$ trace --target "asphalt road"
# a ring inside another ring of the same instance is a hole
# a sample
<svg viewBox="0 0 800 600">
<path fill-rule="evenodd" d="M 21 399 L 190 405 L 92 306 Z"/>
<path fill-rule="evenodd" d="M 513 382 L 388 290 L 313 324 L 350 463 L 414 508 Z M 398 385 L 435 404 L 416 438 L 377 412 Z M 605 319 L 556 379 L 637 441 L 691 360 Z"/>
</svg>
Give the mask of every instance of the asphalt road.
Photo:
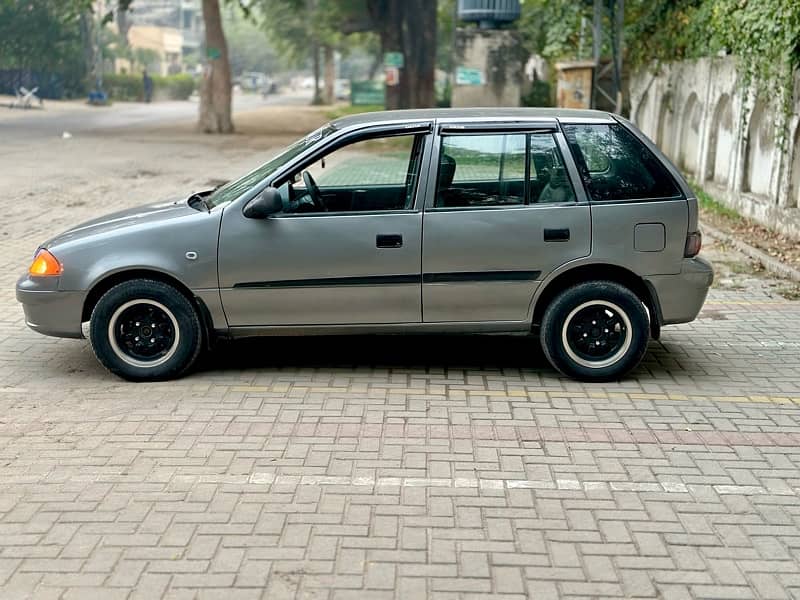
<svg viewBox="0 0 800 600">
<path fill-rule="evenodd" d="M 197 118 L 198 104 L 197 100 L 156 102 L 149 104 L 134 102 L 117 102 L 108 107 L 94 107 L 78 102 L 45 102 L 43 111 L 37 108 L 21 111 L 0 107 L 0 140 L 7 139 L 28 140 L 62 136 L 64 132 L 74 133 L 98 130 L 155 125 L 191 121 Z M 274 95 L 263 98 L 259 95 L 235 94 L 233 105 L 234 114 L 269 106 L 289 105 L 294 106 L 306 105 L 311 100 L 307 92 Z"/>
</svg>

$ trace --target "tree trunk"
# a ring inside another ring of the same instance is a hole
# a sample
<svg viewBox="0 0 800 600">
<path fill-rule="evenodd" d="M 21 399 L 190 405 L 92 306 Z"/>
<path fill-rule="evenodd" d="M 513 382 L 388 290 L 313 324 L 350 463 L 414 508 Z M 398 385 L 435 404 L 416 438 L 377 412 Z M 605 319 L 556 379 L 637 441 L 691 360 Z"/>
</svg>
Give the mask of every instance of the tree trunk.
<svg viewBox="0 0 800 600">
<path fill-rule="evenodd" d="M 315 39 L 312 43 L 312 61 L 314 84 L 313 96 L 312 101 L 312 105 L 318 105 L 322 104 L 321 89 L 320 83 L 321 79 L 321 71 L 319 51 L 319 46 Z"/>
<path fill-rule="evenodd" d="M 232 133 L 234 129 L 231 114 L 232 95 L 231 91 L 231 77 L 227 44 L 223 30 L 219 4 L 219 0 L 203 0 L 202 6 L 205 29 L 205 42 L 207 61 L 204 71 L 200 94 L 199 129 L 207 133 Z"/>
<path fill-rule="evenodd" d="M 121 45 L 125 48 L 127 48 L 129 44 L 128 35 L 132 23 L 128 17 L 128 10 L 127 3 L 123 2 L 118 2 L 116 14 L 116 22 L 120 37 Z"/>
<path fill-rule="evenodd" d="M 404 56 L 404 67 L 400 69 L 399 85 L 386 87 L 386 109 L 403 108 L 430 107 L 435 106 L 435 72 L 437 25 L 437 3 L 430 0 L 368 0 L 368 8 L 374 25 L 379 34 L 381 42 L 381 56 L 387 52 L 401 52 Z"/>
<path fill-rule="evenodd" d="M 323 104 L 333 104 L 335 101 L 335 61 L 334 50 L 332 46 L 327 44 L 323 46 L 324 64 L 324 85 Z"/>
<path fill-rule="evenodd" d="M 406 45 L 409 50 L 408 62 L 411 68 L 407 71 L 409 84 L 409 107 L 414 108 L 425 108 L 435 106 L 436 101 L 435 92 L 435 64 L 436 60 L 437 4 L 428 0 L 410 0 L 409 5 L 409 17 L 406 24 L 409 41 Z"/>
<path fill-rule="evenodd" d="M 83 46 L 83 54 L 86 80 L 89 90 L 94 90 L 96 86 L 95 59 L 95 55 L 93 17 L 91 12 L 85 11 L 80 14 L 79 24 Z"/>
<path fill-rule="evenodd" d="M 368 0 L 368 7 L 372 20 L 378 31 L 381 43 L 381 58 L 388 52 L 399 52 L 405 56 L 403 29 L 405 18 L 405 2 L 401 0 Z M 394 86 L 386 86 L 385 105 L 387 109 L 408 108 L 408 79 L 405 67 L 400 69 L 399 84 Z"/>
<path fill-rule="evenodd" d="M 417 38 L 419 26 L 418 18 L 415 12 L 416 6 L 414 2 L 408 2 L 406 12 L 413 16 L 402 15 L 405 17 L 401 23 L 401 34 L 403 37 L 403 46 L 406 50 L 404 57 L 404 66 L 401 72 L 400 92 L 402 100 L 402 108 L 412 108 L 416 106 L 416 84 L 418 76 L 417 67 L 417 49 L 416 47 L 419 42 Z"/>
<path fill-rule="evenodd" d="M 322 105 L 321 88 L 320 84 L 321 78 L 320 49 L 317 37 L 313 29 L 313 24 L 316 20 L 318 4 L 318 0 L 305 0 L 306 18 L 307 22 L 306 27 L 307 34 L 310 39 L 314 85 L 313 95 L 311 105 Z"/>
</svg>

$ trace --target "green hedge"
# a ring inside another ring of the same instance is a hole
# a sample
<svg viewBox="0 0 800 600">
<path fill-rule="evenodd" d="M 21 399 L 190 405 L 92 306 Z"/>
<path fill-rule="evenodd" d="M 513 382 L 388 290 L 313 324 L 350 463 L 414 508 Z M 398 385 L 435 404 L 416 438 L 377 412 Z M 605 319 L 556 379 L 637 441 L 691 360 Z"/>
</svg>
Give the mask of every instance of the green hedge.
<svg viewBox="0 0 800 600">
<path fill-rule="evenodd" d="M 539 107 L 550 107 L 554 106 L 552 95 L 551 86 L 548 82 L 540 80 L 532 81 L 530 88 L 527 93 L 522 96 L 521 101 L 522 106 Z"/>
<path fill-rule="evenodd" d="M 142 76 L 138 74 L 109 74 L 103 76 L 103 85 L 105 90 L 109 95 L 110 99 L 122 101 L 144 101 L 144 89 Z M 190 75 L 184 74 L 165 76 L 152 76 L 154 86 L 153 99 L 187 100 L 195 89 L 195 81 Z"/>
</svg>

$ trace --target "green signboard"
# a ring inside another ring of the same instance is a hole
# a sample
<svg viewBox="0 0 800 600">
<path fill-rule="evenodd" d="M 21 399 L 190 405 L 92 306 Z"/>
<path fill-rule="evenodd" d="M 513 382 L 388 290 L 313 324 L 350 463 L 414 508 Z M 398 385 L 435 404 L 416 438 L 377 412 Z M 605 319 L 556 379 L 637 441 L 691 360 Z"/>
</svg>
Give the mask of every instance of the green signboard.
<svg viewBox="0 0 800 600">
<path fill-rule="evenodd" d="M 351 81 L 351 104 L 354 106 L 376 105 L 383 106 L 385 103 L 385 88 L 383 82 L 368 80 L 363 81 Z"/>
<path fill-rule="evenodd" d="M 483 73 L 480 69 L 470 68 L 462 66 L 458 66 L 456 70 L 456 85 L 475 86 L 484 85 L 484 80 Z"/>
<path fill-rule="evenodd" d="M 207 50 L 207 55 L 209 59 L 214 60 L 221 58 L 221 53 L 220 49 L 213 47 L 208 47 Z"/>
<path fill-rule="evenodd" d="M 384 66 L 389 67 L 404 68 L 404 55 L 400 52 L 386 52 L 384 55 Z"/>
</svg>

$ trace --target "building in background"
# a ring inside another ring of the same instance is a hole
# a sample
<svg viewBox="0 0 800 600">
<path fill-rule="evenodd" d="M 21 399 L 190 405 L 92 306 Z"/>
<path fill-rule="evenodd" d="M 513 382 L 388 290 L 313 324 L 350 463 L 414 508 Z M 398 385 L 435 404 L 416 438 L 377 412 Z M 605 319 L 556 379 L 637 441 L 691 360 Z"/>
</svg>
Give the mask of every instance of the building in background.
<svg viewBox="0 0 800 600">
<path fill-rule="evenodd" d="M 204 33 L 202 12 L 200 0 L 137 0 L 132 5 L 127 17 L 131 24 L 128 34 L 128 43 L 134 53 L 138 50 L 150 51 L 147 67 L 155 74 L 164 75 L 192 71 L 199 62 Z M 116 59 L 115 64 L 115 71 L 132 71 L 134 66 L 127 59 Z"/>
<path fill-rule="evenodd" d="M 137 0 L 132 4 L 131 13 L 131 20 L 136 25 L 143 25 L 177 29 L 182 36 L 182 54 L 198 53 L 203 39 L 203 20 L 200 0 Z"/>
<path fill-rule="evenodd" d="M 451 103 L 453 107 L 494 106 L 519 106 L 522 91 L 523 71 L 519 49 L 521 44 L 518 33 L 508 26 L 520 17 L 521 9 L 519 0 L 457 0 L 457 18 L 468 23 L 477 23 L 478 27 L 456 27 L 454 38 L 454 67 Z"/>
<path fill-rule="evenodd" d="M 164 75 L 179 73 L 184 70 L 182 46 L 183 48 L 183 38 L 180 30 L 174 28 L 151 25 L 143 25 L 135 24 L 128 30 L 128 43 L 132 50 L 147 50 L 151 51 L 146 65 L 151 74 Z M 115 71 L 119 72 L 122 68 L 129 72 L 134 71 L 129 60 L 117 58 Z"/>
</svg>

